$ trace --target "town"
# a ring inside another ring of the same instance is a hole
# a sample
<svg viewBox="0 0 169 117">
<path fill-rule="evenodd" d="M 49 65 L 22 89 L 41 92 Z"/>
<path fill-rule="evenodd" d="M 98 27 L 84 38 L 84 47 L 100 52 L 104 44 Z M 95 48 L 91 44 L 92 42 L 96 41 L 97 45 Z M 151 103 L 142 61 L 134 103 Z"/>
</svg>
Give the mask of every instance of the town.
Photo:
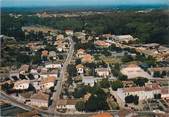
<svg viewBox="0 0 169 117">
<path fill-rule="evenodd" d="M 70 29 L 62 30 L 52 28 L 44 26 L 23 26 L 22 29 L 26 42 L 27 43 L 17 42 L 15 38 L 4 35 L 0 35 L 1 41 L 1 54 L 3 55 L 1 60 L 0 77 L 1 77 L 0 88 L 2 97 L 6 97 L 2 101 L 7 103 L 8 102 L 20 105 L 20 107 L 34 109 L 39 112 L 45 113 L 50 113 L 54 112 L 62 114 L 80 114 L 101 111 L 109 112 L 113 110 L 118 112 L 122 110 L 122 112 L 127 114 L 131 112 L 138 114 L 137 112 L 156 114 L 165 114 L 169 112 L 169 48 L 165 45 L 154 43 L 143 43 L 139 41 L 139 37 L 135 37 L 129 34 L 124 35 L 104 34 L 95 34 L 89 33 L 85 30 L 80 31 L 78 32 Z"/>
</svg>

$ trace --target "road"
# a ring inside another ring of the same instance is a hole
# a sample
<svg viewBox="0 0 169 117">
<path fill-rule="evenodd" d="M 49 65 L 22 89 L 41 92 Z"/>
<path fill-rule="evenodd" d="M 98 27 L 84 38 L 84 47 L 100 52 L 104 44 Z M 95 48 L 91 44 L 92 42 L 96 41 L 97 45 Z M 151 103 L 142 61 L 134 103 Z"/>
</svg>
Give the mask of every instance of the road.
<svg viewBox="0 0 169 117">
<path fill-rule="evenodd" d="M 74 51 L 74 47 L 75 43 L 73 42 L 72 37 L 69 38 L 70 46 L 69 51 L 68 51 L 66 59 L 61 70 L 60 75 L 60 80 L 58 81 L 56 87 L 55 85 L 55 90 L 56 90 L 53 94 L 53 101 L 51 106 L 50 106 L 48 110 L 51 112 L 56 111 L 56 104 L 59 99 L 62 89 L 62 86 L 65 80 L 65 75 L 67 68 L 67 67 L 71 60 L 73 56 Z"/>
</svg>

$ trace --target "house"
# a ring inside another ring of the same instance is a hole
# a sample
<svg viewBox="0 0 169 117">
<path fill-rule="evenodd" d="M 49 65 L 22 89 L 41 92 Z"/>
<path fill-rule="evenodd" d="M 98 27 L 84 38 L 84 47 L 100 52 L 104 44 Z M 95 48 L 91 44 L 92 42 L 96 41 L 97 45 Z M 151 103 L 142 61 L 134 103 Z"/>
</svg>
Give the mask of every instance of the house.
<svg viewBox="0 0 169 117">
<path fill-rule="evenodd" d="M 79 39 L 85 38 L 86 34 L 82 32 L 76 32 L 75 31 L 74 36 Z"/>
<path fill-rule="evenodd" d="M 164 87 L 165 88 L 161 88 L 161 98 L 165 99 L 169 99 L 169 89 Z"/>
<path fill-rule="evenodd" d="M 114 116 L 107 112 L 103 112 L 98 114 L 96 114 L 88 117 L 112 117 Z M 121 116 L 120 115 L 120 117 L 121 117 Z"/>
<path fill-rule="evenodd" d="M 149 74 L 142 69 L 142 68 L 135 64 L 130 64 L 125 67 L 121 69 L 121 72 L 122 74 L 127 76 L 129 80 L 130 79 L 137 78 L 137 77 L 152 78 Z"/>
<path fill-rule="evenodd" d="M 41 56 L 47 57 L 49 52 L 47 50 L 43 50 L 41 53 Z"/>
<path fill-rule="evenodd" d="M 82 79 L 82 83 L 84 83 L 84 85 L 90 85 L 92 88 L 94 86 L 95 82 L 97 82 L 98 79 L 93 77 L 94 76 L 83 76 Z"/>
<path fill-rule="evenodd" d="M 93 56 L 89 54 L 85 54 L 81 60 L 83 63 L 92 63 L 94 61 L 94 57 Z"/>
<path fill-rule="evenodd" d="M 143 87 L 133 87 L 123 88 L 119 88 L 116 92 L 116 93 L 124 103 L 125 101 L 125 97 L 129 95 L 131 95 L 135 96 L 135 95 L 139 96 L 139 101 L 143 100 L 152 99 L 153 99 L 155 94 L 160 94 L 161 92 L 161 87 L 157 84 L 153 83 L 155 84 L 147 84 Z"/>
<path fill-rule="evenodd" d="M 57 104 L 56 108 L 59 110 L 65 109 L 72 110 L 76 110 L 75 106 L 76 104 L 79 100 L 80 99 L 59 99 L 61 100 L 57 101 L 56 106 Z"/>
<path fill-rule="evenodd" d="M 117 37 L 116 35 L 115 41 L 121 43 L 128 43 L 133 42 L 137 39 L 134 38 L 130 35 L 118 35 Z"/>
<path fill-rule="evenodd" d="M 28 72 L 29 70 L 29 65 L 23 64 L 25 65 L 21 65 L 20 69 L 19 67 L 19 72 L 20 74 L 24 74 Z"/>
<path fill-rule="evenodd" d="M 98 76 L 101 77 L 105 77 L 109 76 L 110 73 L 108 68 L 96 68 L 95 70 Z"/>
<path fill-rule="evenodd" d="M 49 88 L 54 86 L 56 79 L 56 77 L 52 76 L 50 76 L 46 78 L 41 80 L 40 84 L 41 88 L 41 89 L 45 90 L 49 89 Z"/>
<path fill-rule="evenodd" d="M 84 66 L 82 64 L 78 64 L 76 67 L 77 71 L 77 73 L 82 74 L 84 73 Z"/>
<path fill-rule="evenodd" d="M 79 100 L 77 99 L 68 99 L 67 101 L 66 108 L 69 110 L 76 110 L 75 106 L 76 104 Z"/>
<path fill-rule="evenodd" d="M 95 45 L 101 47 L 107 47 L 111 46 L 111 44 L 105 41 L 103 41 L 99 40 L 95 42 Z"/>
<path fill-rule="evenodd" d="M 57 35 L 57 36 L 56 40 L 60 40 L 59 39 L 63 40 L 64 39 L 64 35 L 61 34 Z"/>
<path fill-rule="evenodd" d="M 102 37 L 108 39 L 108 40 L 113 38 L 114 35 L 108 34 L 103 34 Z"/>
<path fill-rule="evenodd" d="M 53 69 L 58 68 L 59 69 L 63 66 L 59 63 L 46 63 L 45 66 L 45 68 L 49 69 Z"/>
<path fill-rule="evenodd" d="M 60 99 L 60 100 L 56 102 L 56 108 L 59 110 L 66 109 L 67 100 L 65 99 Z"/>
<path fill-rule="evenodd" d="M 48 107 L 49 99 L 49 95 L 46 94 L 40 91 L 38 92 L 37 93 L 32 95 L 30 99 L 30 103 L 29 104 L 33 106 L 42 107 L 46 107 L 47 108 Z"/>
<path fill-rule="evenodd" d="M 18 80 L 20 81 L 16 81 L 14 84 L 14 85 L 13 89 L 20 90 L 25 90 L 29 88 L 30 81 L 28 80 Z"/>
<path fill-rule="evenodd" d="M 78 50 L 77 51 L 76 57 L 77 56 L 79 58 L 83 58 L 85 54 L 86 54 L 84 49 L 80 49 Z"/>
<path fill-rule="evenodd" d="M 66 35 L 71 36 L 73 36 L 74 32 L 73 34 L 73 30 L 65 30 Z"/>
<path fill-rule="evenodd" d="M 155 72 L 158 72 L 163 75 L 168 76 L 169 76 L 169 67 L 156 67 L 152 68 L 148 68 L 149 73 L 153 76 Z M 164 75 L 164 73 L 165 73 L 165 74 Z"/>
<path fill-rule="evenodd" d="M 49 56 L 47 57 L 54 59 L 55 61 L 57 56 L 55 51 L 49 51 Z"/>
</svg>

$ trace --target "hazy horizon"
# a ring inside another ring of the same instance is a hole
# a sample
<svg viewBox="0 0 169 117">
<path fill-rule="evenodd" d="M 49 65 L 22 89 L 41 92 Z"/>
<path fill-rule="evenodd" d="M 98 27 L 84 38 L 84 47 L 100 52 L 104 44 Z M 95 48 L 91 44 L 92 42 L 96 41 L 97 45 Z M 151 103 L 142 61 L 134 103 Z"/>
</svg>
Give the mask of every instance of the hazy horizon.
<svg viewBox="0 0 169 117">
<path fill-rule="evenodd" d="M 82 0 L 84 1 L 80 0 L 2 0 L 1 3 L 1 7 L 44 7 L 42 6 L 50 7 L 50 6 L 52 7 L 57 6 L 55 7 L 64 6 L 98 6 L 106 6 L 104 5 L 110 6 L 127 5 L 137 6 L 138 5 L 169 5 L 169 0 Z"/>
</svg>

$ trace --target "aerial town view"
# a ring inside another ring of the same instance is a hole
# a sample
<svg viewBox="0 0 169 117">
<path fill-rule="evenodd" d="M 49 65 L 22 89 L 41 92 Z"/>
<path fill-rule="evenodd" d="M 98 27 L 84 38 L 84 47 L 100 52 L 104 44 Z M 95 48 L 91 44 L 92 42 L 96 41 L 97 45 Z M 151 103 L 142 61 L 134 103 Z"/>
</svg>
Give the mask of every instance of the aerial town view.
<svg viewBox="0 0 169 117">
<path fill-rule="evenodd" d="M 1 23 L 0 46 L 0 117 L 169 117 L 169 0 L 1 0 Z"/>
</svg>

